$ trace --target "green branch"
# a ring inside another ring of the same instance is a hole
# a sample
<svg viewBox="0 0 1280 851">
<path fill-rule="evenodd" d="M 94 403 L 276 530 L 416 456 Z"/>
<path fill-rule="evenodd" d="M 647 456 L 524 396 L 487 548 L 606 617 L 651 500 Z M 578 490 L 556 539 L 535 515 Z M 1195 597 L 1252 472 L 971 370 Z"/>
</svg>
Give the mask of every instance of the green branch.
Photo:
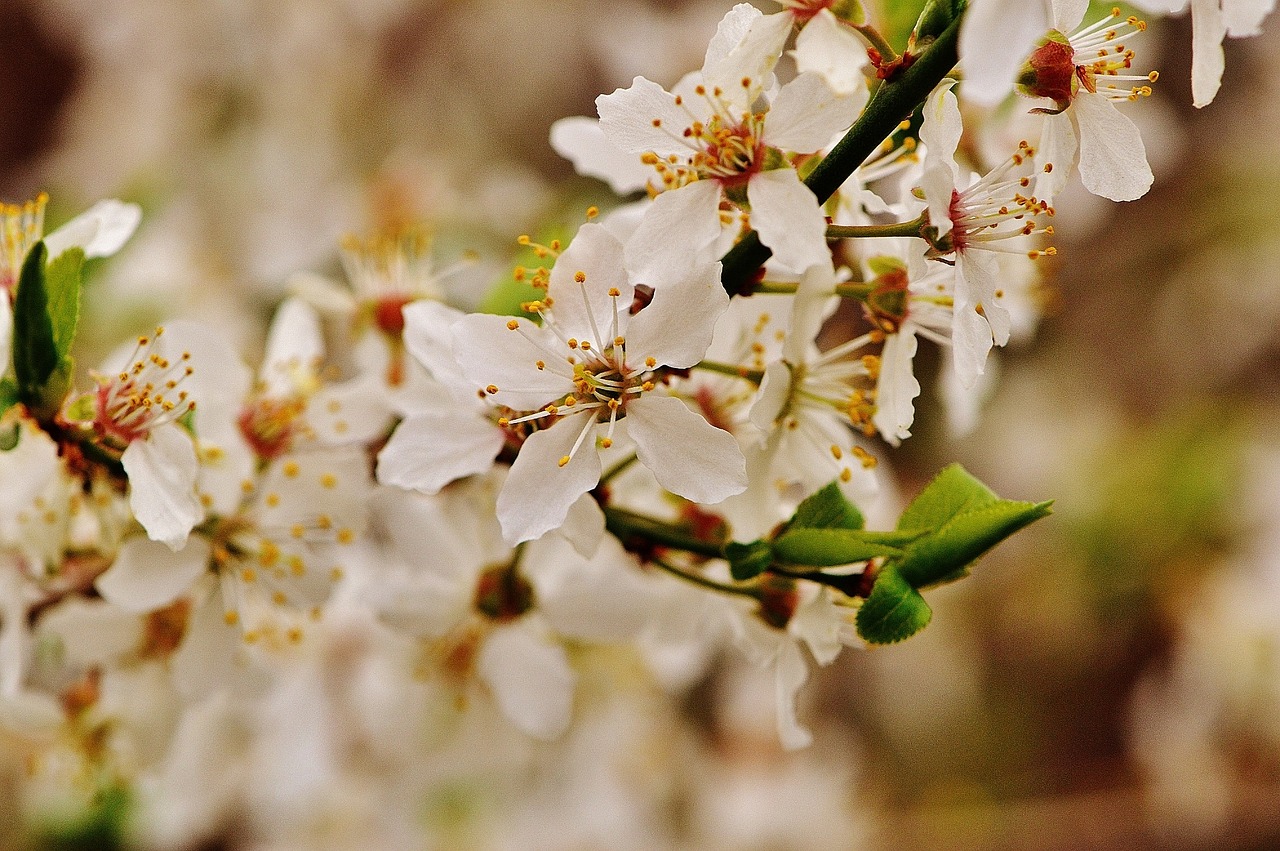
<svg viewBox="0 0 1280 851">
<path fill-rule="evenodd" d="M 654 557 L 649 563 L 670 574 L 690 583 L 718 592 L 750 597 L 757 600 L 761 597 L 759 590 L 755 587 L 731 585 L 713 580 L 701 575 L 684 570 Z"/>
<path fill-rule="evenodd" d="M 925 225 L 923 215 L 911 221 L 879 225 L 846 226 L 840 225 L 827 225 L 826 234 L 827 239 L 858 238 L 906 237 L 920 237 L 921 228 Z"/>
<path fill-rule="evenodd" d="M 900 76 L 881 85 L 858 119 L 826 158 L 822 160 L 804 182 L 814 193 L 820 203 L 825 203 L 853 172 L 874 153 L 879 146 L 925 99 L 932 90 L 954 67 L 958 61 L 957 44 L 962 15 L 956 19 Z M 761 243 L 756 232 L 752 231 L 723 256 L 722 284 L 730 295 L 750 293 L 754 277 L 773 252 Z"/>
<path fill-rule="evenodd" d="M 616 507 L 607 506 L 603 508 L 607 530 L 624 542 L 638 538 L 651 543 L 685 551 L 709 558 L 723 558 L 722 544 L 700 538 L 680 526 Z"/>
</svg>

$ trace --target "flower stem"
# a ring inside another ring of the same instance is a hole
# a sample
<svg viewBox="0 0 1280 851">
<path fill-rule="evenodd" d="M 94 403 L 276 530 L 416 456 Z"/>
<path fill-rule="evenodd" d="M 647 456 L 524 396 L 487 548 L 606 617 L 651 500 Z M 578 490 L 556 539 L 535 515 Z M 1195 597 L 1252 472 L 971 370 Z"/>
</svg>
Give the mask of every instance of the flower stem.
<svg viewBox="0 0 1280 851">
<path fill-rule="evenodd" d="M 694 369 L 701 369 L 718 373 L 729 376 L 746 380 L 758 385 L 762 382 L 764 375 L 763 371 L 712 361 L 704 360 L 694 365 Z M 795 292 L 794 285 L 788 285 L 793 287 L 789 292 Z"/>
<path fill-rule="evenodd" d="M 791 578 L 811 581 L 821 585 L 827 586 L 839 591 L 848 597 L 866 596 L 862 587 L 866 578 L 861 573 L 844 575 L 835 575 L 823 573 L 819 571 L 792 571 L 775 564 L 769 569 L 773 573 Z"/>
<path fill-rule="evenodd" d="M 929 93 L 956 65 L 958 33 L 963 19 L 962 14 L 899 76 L 880 85 L 860 116 L 841 140 L 804 181 L 821 203 L 825 203 L 840 186 L 925 99 Z M 755 277 L 772 252 L 760 242 L 758 234 L 752 231 L 723 256 L 722 286 L 731 295 L 751 293 Z"/>
<path fill-rule="evenodd" d="M 827 239 L 856 238 L 904 237 L 919 237 L 921 229 L 925 223 L 923 215 L 911 221 L 880 225 L 851 226 L 833 225 L 827 225 L 826 234 Z"/>
<path fill-rule="evenodd" d="M 898 55 L 894 49 L 873 25 L 866 24 L 851 26 L 870 46 L 880 53 L 883 61 L 890 62 L 897 59 Z"/>
<path fill-rule="evenodd" d="M 604 510 L 607 529 L 625 543 L 639 539 L 643 541 L 685 551 L 710 558 L 723 558 L 722 544 L 697 537 L 685 528 L 671 523 L 612 506 L 605 506 Z"/>
<path fill-rule="evenodd" d="M 602 474 L 600 480 L 601 485 L 607 484 L 611 480 L 619 475 L 635 463 L 638 459 L 638 454 L 632 453 L 615 464 Z"/>
<path fill-rule="evenodd" d="M 833 294 L 842 298 L 849 298 L 865 302 L 875 289 L 875 285 L 870 283 L 856 282 L 847 282 L 835 285 Z M 786 282 L 772 282 L 766 281 L 758 284 L 752 289 L 752 295 L 769 294 L 796 294 L 799 284 Z M 730 366 L 726 368 L 720 365 L 706 367 L 707 361 L 695 366 L 696 369 L 704 367 L 753 380 L 752 376 L 757 374 L 755 370 L 748 375 L 743 375 L 740 368 Z M 759 372 L 761 379 L 764 373 Z"/>
<path fill-rule="evenodd" d="M 668 573 L 690 583 L 719 592 L 724 593 L 750 597 L 754 599 L 760 599 L 760 592 L 753 587 L 731 585 L 713 580 L 695 573 L 683 570 L 660 559 L 650 559 L 650 563 Z"/>
</svg>

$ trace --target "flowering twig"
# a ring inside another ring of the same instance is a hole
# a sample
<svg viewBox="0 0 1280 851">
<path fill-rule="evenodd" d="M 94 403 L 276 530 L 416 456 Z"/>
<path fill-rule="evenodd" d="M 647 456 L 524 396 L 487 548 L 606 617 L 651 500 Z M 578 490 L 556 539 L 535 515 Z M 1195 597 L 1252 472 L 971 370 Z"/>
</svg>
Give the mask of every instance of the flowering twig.
<svg viewBox="0 0 1280 851">
<path fill-rule="evenodd" d="M 821 202 L 825 202 L 844 182 L 912 112 L 958 62 L 957 43 L 962 17 L 958 17 L 900 76 L 882 84 L 859 118 L 841 140 L 804 181 Z M 772 253 L 753 230 L 724 255 L 721 279 L 724 289 L 732 295 L 752 293 L 753 278 Z"/>
</svg>

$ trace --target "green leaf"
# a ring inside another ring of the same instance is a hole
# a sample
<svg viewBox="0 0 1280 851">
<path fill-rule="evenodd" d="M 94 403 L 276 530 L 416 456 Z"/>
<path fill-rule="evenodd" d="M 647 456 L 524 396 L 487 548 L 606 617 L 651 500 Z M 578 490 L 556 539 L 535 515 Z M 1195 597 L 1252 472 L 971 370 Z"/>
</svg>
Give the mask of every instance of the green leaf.
<svg viewBox="0 0 1280 851">
<path fill-rule="evenodd" d="M 28 402 L 38 401 L 41 390 L 58 366 L 59 358 L 49 314 L 45 275 L 45 259 L 47 252 L 43 242 L 38 242 L 28 253 L 21 270 L 13 307 L 14 313 L 13 362 L 20 398 Z"/>
<path fill-rule="evenodd" d="M 895 564 L 897 570 L 914 588 L 923 588 L 959 577 L 965 568 L 1001 541 L 1032 522 L 1050 513 L 1051 502 L 1034 503 L 999 500 L 992 504 L 959 514 L 933 532 L 918 539 Z"/>
<path fill-rule="evenodd" d="M 773 554 L 770 545 L 761 539 L 747 544 L 732 542 L 725 545 L 724 554 L 730 565 L 730 569 L 733 580 L 742 581 L 754 578 L 769 568 L 773 562 Z"/>
<path fill-rule="evenodd" d="M 843 495 L 837 482 L 833 481 L 804 500 L 798 507 L 789 525 L 789 529 L 811 528 L 863 529 L 864 519 L 858 508 Z"/>
<path fill-rule="evenodd" d="M 886 566 L 877 574 L 871 593 L 859 609 L 856 619 L 857 633 L 865 640 L 874 644 L 888 644 L 901 641 L 917 633 L 930 622 L 932 614 L 931 609 L 918 591 L 891 566 Z"/>
<path fill-rule="evenodd" d="M 959 464 L 951 464 L 940 472 L 911 503 L 900 516 L 897 526 L 898 530 L 936 530 L 959 513 L 975 509 L 995 502 L 999 499 L 989 488 L 962 468 Z"/>
<path fill-rule="evenodd" d="M 48 312 L 51 322 L 54 345 L 61 364 L 67 360 L 75 335 L 79 318 L 81 297 L 82 269 L 85 258 L 83 250 L 74 246 L 49 262 L 45 270 L 45 280 L 48 302 Z"/>
<path fill-rule="evenodd" d="M 789 530 L 773 542 L 773 554 L 781 560 L 796 565 L 823 567 L 844 565 L 884 556 L 899 556 L 903 554 L 902 547 L 918 536 L 919 532 L 877 532 L 849 529 L 802 529 Z"/>
</svg>

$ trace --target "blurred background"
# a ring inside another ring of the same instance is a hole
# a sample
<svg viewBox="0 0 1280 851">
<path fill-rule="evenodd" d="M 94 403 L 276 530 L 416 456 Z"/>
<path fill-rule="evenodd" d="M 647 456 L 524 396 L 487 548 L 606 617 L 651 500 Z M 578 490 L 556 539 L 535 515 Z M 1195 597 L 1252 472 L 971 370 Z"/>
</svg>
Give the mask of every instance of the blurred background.
<svg viewBox="0 0 1280 851">
<path fill-rule="evenodd" d="M 940 391 L 927 381 L 913 438 L 888 456 L 908 496 L 954 459 L 1011 499 L 1056 499 L 1055 515 L 1001 546 L 968 580 L 933 593 L 934 624 L 904 645 L 843 655 L 802 691 L 801 715 L 816 731 L 814 747 L 792 756 L 775 743 L 771 678 L 726 658 L 673 702 L 604 650 L 583 695 L 584 719 L 555 749 L 511 758 L 520 770 L 444 787 L 432 811 L 444 846 L 1015 849 L 1280 848 L 1280 368 L 1280 233 L 1280 32 L 1228 44 L 1225 86 L 1210 108 L 1191 108 L 1188 20 L 1155 21 L 1140 50 L 1161 73 L 1155 96 L 1127 111 L 1143 128 L 1157 184 L 1142 201 L 1119 205 L 1074 192 L 1057 204 L 1058 258 L 1045 285 L 1047 315 L 1034 339 L 1001 354 L 1000 377 L 977 429 L 957 439 L 936 411 Z M 475 305 L 511 270 L 517 234 L 571 227 L 587 204 L 612 202 L 605 185 L 576 177 L 546 142 L 551 121 L 594 111 L 593 100 L 641 74 L 666 84 L 695 67 L 727 3 L 699 0 L 273 0 L 6 0 L 0 7 L 0 199 L 13 202 L 49 191 L 51 227 L 103 196 L 141 202 L 144 224 L 120 256 L 94 266 L 83 345 L 90 353 L 169 315 L 199 316 L 230 328 L 248 358 L 293 271 L 337 272 L 340 237 L 406 217 L 430 223 L 440 261 L 479 257 L 455 285 L 455 299 Z M 894 20 L 913 20 L 913 3 L 885 1 Z M 591 774 L 598 763 L 611 765 L 613 787 Z M 617 799 L 593 808 L 604 787 Z"/>
</svg>

